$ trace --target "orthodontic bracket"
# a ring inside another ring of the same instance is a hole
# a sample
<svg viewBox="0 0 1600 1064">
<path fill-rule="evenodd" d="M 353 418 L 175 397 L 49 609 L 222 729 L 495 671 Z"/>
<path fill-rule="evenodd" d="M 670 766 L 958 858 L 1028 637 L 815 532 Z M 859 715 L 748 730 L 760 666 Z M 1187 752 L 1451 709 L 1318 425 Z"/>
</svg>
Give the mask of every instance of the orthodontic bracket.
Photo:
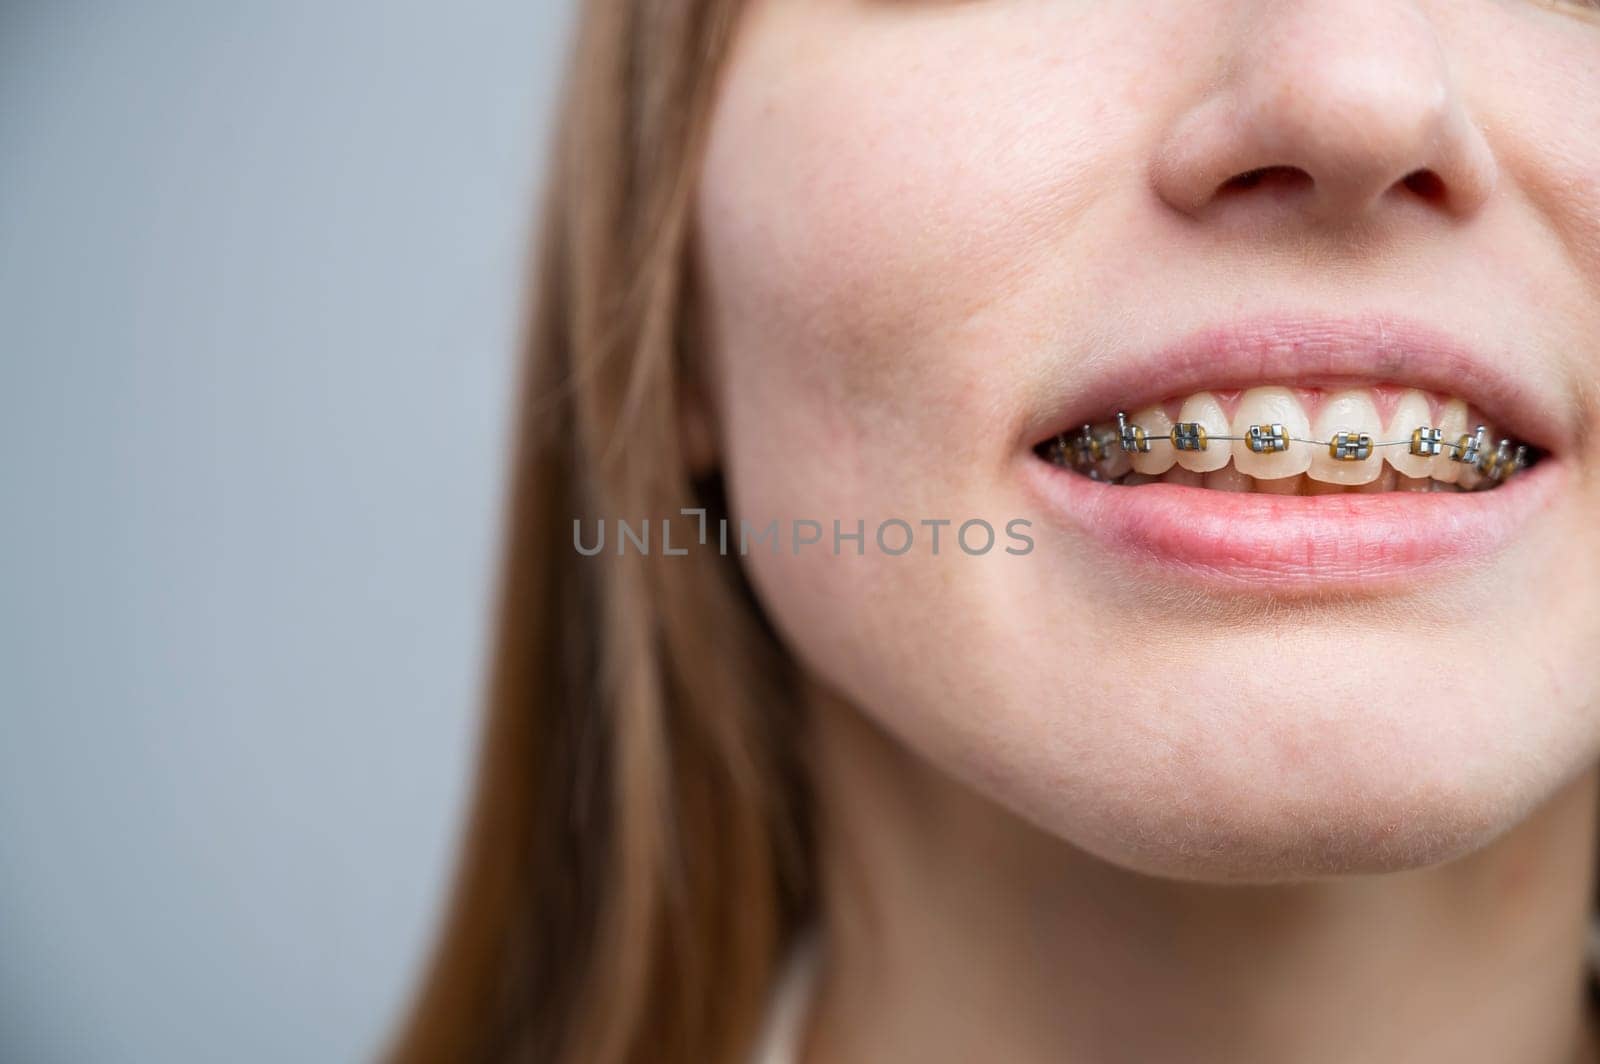
<svg viewBox="0 0 1600 1064">
<path fill-rule="evenodd" d="M 1127 422 L 1125 412 L 1118 410 L 1117 417 L 1118 430 L 1122 451 L 1132 453 L 1149 453 L 1151 445 L 1144 429 L 1135 425 L 1131 425 Z"/>
<path fill-rule="evenodd" d="M 1438 456 L 1441 452 L 1442 429 L 1436 427 L 1420 426 L 1412 434 L 1409 451 L 1412 455 L 1423 456 Z"/>
<path fill-rule="evenodd" d="M 1480 424 L 1472 435 L 1461 435 L 1450 458 L 1454 461 L 1479 465 L 1482 460 L 1482 451 L 1486 428 Z"/>
<path fill-rule="evenodd" d="M 1103 440 L 1095 434 L 1090 424 L 1085 424 L 1073 442 L 1078 459 L 1084 462 L 1093 462 L 1103 460 L 1107 453 L 1107 449 Z"/>
<path fill-rule="evenodd" d="M 1481 467 L 1484 476 L 1491 480 L 1498 482 L 1510 476 L 1525 465 L 1527 448 L 1523 445 L 1517 445 L 1513 451 L 1511 441 L 1502 438 L 1497 445 L 1495 452 L 1484 460 Z"/>
<path fill-rule="evenodd" d="M 1339 461 L 1362 461 L 1371 457 L 1373 448 L 1372 437 L 1368 434 L 1349 431 L 1340 431 L 1335 433 L 1328 447 L 1329 453 L 1332 458 Z"/>
<path fill-rule="evenodd" d="M 1128 421 L 1126 411 L 1117 411 L 1115 432 L 1096 432 L 1092 424 L 1085 424 L 1076 435 L 1059 435 L 1051 442 L 1050 455 L 1058 464 L 1070 465 L 1097 479 L 1105 479 L 1095 467 L 1107 458 L 1113 441 L 1126 453 L 1149 453 L 1155 441 L 1169 442 L 1177 451 L 1206 452 L 1213 441 L 1243 441 L 1254 453 L 1280 453 L 1288 450 L 1291 441 L 1328 449 L 1329 456 L 1339 461 L 1361 461 L 1370 459 L 1379 447 L 1406 446 L 1412 455 L 1436 456 L 1448 449 L 1451 461 L 1473 466 L 1494 484 L 1507 480 L 1529 464 L 1529 448 L 1510 439 L 1500 438 L 1492 452 L 1486 450 L 1486 426 L 1478 425 L 1473 433 L 1460 435 L 1455 442 L 1445 442 L 1440 426 L 1418 426 L 1406 440 L 1375 442 L 1370 434 L 1347 429 L 1336 432 L 1328 442 L 1290 436 L 1282 423 L 1257 424 L 1249 426 L 1244 436 L 1210 434 L 1200 422 L 1174 422 L 1169 433 L 1153 436 L 1144 428 Z"/>
<path fill-rule="evenodd" d="M 1206 429 L 1199 422 L 1180 422 L 1173 425 L 1170 434 L 1171 442 L 1176 449 L 1182 451 L 1205 451 L 1210 443 Z"/>
<path fill-rule="evenodd" d="M 1268 425 L 1250 425 L 1246 435 L 1247 446 L 1253 453 L 1274 453 L 1288 451 L 1289 439 L 1284 425 L 1280 423 L 1272 423 Z"/>
</svg>

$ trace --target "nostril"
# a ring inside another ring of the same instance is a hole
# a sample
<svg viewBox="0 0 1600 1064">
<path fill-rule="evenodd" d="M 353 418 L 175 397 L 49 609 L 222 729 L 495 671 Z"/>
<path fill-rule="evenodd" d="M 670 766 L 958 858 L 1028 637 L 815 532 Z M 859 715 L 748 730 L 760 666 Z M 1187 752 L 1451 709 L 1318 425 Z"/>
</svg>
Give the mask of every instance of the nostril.
<svg viewBox="0 0 1600 1064">
<path fill-rule="evenodd" d="M 1445 186 L 1443 180 L 1433 170 L 1419 169 L 1407 175 L 1401 182 L 1407 189 L 1426 201 L 1439 202 L 1445 198 Z"/>
<path fill-rule="evenodd" d="M 1239 173 L 1222 184 L 1218 190 L 1218 195 L 1253 189 L 1263 186 L 1278 186 L 1284 188 L 1292 188 L 1312 184 L 1312 178 L 1307 172 L 1297 167 L 1281 165 L 1257 168 Z"/>
<path fill-rule="evenodd" d="M 1281 191 L 1294 191 L 1314 186 L 1316 182 L 1310 173 L 1300 168 L 1286 165 L 1273 165 L 1243 171 L 1233 176 L 1217 188 L 1216 194 L 1218 198 L 1251 190 L 1275 188 Z M 1448 187 L 1438 173 L 1431 169 L 1419 168 L 1405 175 L 1397 184 L 1425 202 L 1441 205 L 1448 197 Z"/>
</svg>

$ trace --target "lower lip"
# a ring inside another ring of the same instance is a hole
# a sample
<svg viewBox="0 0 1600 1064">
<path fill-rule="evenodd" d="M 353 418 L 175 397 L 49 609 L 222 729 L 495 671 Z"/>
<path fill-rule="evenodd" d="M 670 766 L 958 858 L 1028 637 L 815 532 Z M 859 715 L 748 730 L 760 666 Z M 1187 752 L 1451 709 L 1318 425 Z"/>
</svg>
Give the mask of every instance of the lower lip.
<svg viewBox="0 0 1600 1064">
<path fill-rule="evenodd" d="M 1045 461 L 1030 452 L 1027 457 L 1032 488 L 1062 523 L 1091 535 L 1113 553 L 1174 579 L 1268 592 L 1327 589 L 1366 590 L 1440 576 L 1466 566 L 1479 567 L 1511 544 L 1555 498 L 1565 471 L 1551 456 L 1496 488 L 1472 492 L 1397 492 L 1303 496 L 1237 493 L 1161 483 L 1127 487 L 1099 482 Z"/>
</svg>

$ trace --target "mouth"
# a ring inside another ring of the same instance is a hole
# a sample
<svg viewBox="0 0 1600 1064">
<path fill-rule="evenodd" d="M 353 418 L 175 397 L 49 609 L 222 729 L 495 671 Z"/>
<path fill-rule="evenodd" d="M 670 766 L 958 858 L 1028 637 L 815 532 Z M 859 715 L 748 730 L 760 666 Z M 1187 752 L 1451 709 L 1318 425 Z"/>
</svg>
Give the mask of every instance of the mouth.
<svg viewBox="0 0 1600 1064">
<path fill-rule="evenodd" d="M 1076 432 L 1057 434 L 1033 447 L 1039 458 L 1094 480 L 1127 488 L 1162 482 L 1224 492 L 1306 496 L 1347 493 L 1478 491 L 1499 487 L 1546 456 L 1544 450 L 1500 433 L 1494 419 L 1461 398 L 1395 386 L 1327 388 L 1276 384 L 1231 390 L 1203 390 L 1082 425 Z"/>
<path fill-rule="evenodd" d="M 1552 441 L 1562 438 L 1561 402 L 1502 362 L 1485 359 L 1426 330 L 1381 322 L 1315 321 L 1264 321 L 1205 333 L 1147 359 L 1124 360 L 1049 422 L 1049 432 L 1028 438 L 1028 468 L 1047 501 L 1067 522 L 1125 556 L 1203 580 L 1269 591 L 1295 587 L 1376 586 L 1473 563 L 1508 546 L 1551 499 L 1564 471 Z"/>
</svg>

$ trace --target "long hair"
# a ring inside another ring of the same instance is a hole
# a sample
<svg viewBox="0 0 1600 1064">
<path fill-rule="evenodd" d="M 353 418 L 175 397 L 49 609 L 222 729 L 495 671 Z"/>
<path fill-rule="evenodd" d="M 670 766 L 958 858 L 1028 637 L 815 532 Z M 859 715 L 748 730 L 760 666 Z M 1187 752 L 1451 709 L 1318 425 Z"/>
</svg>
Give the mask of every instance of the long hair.
<svg viewBox="0 0 1600 1064">
<path fill-rule="evenodd" d="M 679 512 L 700 507 L 712 528 L 725 511 L 717 477 L 691 475 L 680 416 L 699 374 L 693 283 L 692 197 L 718 75 L 731 44 L 738 0 L 588 0 L 583 4 L 546 184 L 516 407 L 496 623 L 485 694 L 487 713 L 470 820 L 447 918 L 418 998 L 388 1058 L 396 1062 L 477 1061 L 696 1064 L 740 1059 L 758 1027 L 772 973 L 810 903 L 811 864 L 793 668 L 765 623 L 733 558 L 714 550 L 578 553 L 574 523 L 673 519 L 676 545 L 696 540 L 700 519 Z"/>
</svg>

